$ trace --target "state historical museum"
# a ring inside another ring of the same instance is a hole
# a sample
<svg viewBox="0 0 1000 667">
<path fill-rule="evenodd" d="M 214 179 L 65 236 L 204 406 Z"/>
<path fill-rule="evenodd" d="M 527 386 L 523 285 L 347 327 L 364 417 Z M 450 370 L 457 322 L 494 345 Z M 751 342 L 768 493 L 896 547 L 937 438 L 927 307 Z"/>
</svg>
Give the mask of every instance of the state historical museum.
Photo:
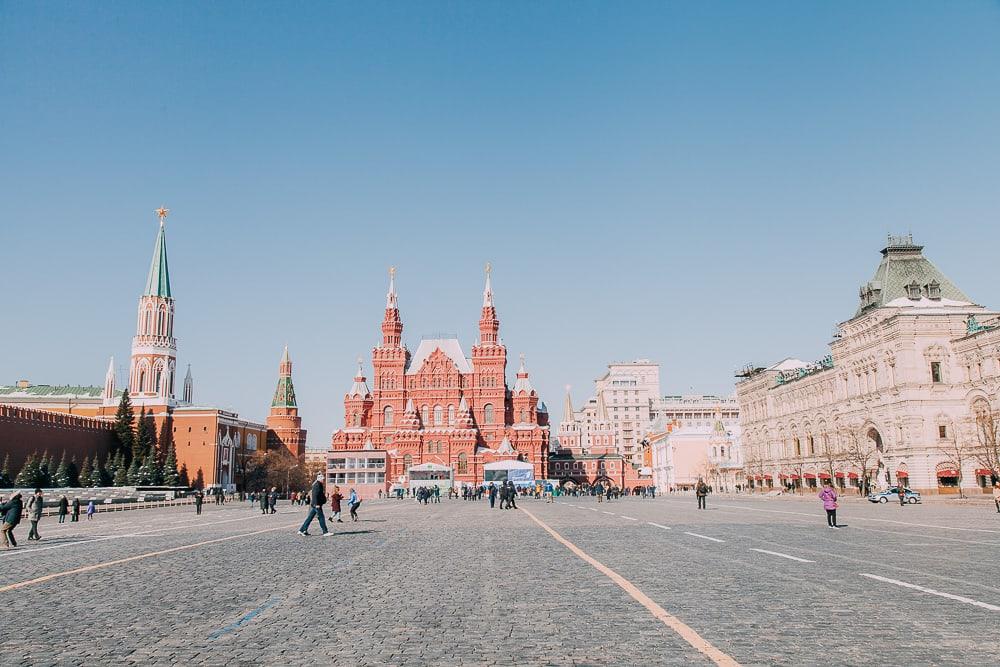
<svg viewBox="0 0 1000 667">
<path fill-rule="evenodd" d="M 499 324 L 493 298 L 488 264 L 479 328 L 480 338 L 467 359 L 457 338 L 422 339 L 413 354 L 402 342 L 403 325 L 398 309 L 394 270 L 390 270 L 390 279 L 380 345 L 372 349 L 373 387 L 370 391 L 361 367 L 344 399 L 345 427 L 333 433 L 332 450 L 384 450 L 386 459 L 384 485 L 407 483 L 412 466 L 431 464 L 450 468 L 455 485 L 482 483 L 484 465 L 494 462 L 516 460 L 532 464 L 535 480 L 547 477 L 549 446 L 548 413 L 530 381 L 522 359 L 513 389 L 506 382 L 507 350 L 499 338 Z"/>
</svg>

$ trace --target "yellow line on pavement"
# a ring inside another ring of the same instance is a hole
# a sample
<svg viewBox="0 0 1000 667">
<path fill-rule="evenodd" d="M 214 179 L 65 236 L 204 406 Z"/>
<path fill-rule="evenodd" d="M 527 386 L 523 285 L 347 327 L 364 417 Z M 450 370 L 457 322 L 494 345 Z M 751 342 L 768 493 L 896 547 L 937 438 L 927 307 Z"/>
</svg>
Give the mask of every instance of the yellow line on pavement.
<svg viewBox="0 0 1000 667">
<path fill-rule="evenodd" d="M 114 566 L 152 557 L 188 550 L 207 545 L 280 530 L 286 530 L 295 526 L 295 523 L 244 533 L 222 537 L 200 542 L 142 554 L 125 558 L 104 562 L 56 573 L 0 587 L 0 593 L 18 589 L 64 577 Z"/>
<path fill-rule="evenodd" d="M 726 667 L 739 667 L 739 663 L 733 658 L 716 647 L 699 635 L 696 631 L 676 617 L 666 611 L 631 582 L 585 552 L 527 510 L 522 508 L 521 510 L 556 540 L 582 560 L 586 562 L 610 579 L 648 610 L 656 618 L 676 633 L 690 645 L 718 665 Z"/>
</svg>

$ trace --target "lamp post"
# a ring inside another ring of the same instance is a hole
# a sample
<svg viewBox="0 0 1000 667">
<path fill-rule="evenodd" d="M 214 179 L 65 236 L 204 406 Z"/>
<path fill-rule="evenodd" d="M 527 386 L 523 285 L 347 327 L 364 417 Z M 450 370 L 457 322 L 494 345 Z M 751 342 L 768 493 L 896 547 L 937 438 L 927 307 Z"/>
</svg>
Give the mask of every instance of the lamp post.
<svg viewBox="0 0 1000 667">
<path fill-rule="evenodd" d="M 290 473 L 292 469 L 299 467 L 299 464 L 295 464 L 289 468 L 286 472 L 286 499 L 290 494 Z"/>
</svg>

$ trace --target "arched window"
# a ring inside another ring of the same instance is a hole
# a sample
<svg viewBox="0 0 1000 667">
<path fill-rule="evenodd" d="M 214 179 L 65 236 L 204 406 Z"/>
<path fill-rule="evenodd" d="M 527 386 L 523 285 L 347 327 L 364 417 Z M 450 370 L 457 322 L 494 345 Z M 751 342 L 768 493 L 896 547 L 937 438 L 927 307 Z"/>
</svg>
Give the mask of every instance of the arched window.
<svg viewBox="0 0 1000 667">
<path fill-rule="evenodd" d="M 443 426 L 443 407 L 437 404 L 434 408 L 434 426 Z"/>
<path fill-rule="evenodd" d="M 459 454 L 457 464 L 457 474 L 467 474 L 468 470 L 468 465 L 467 456 L 464 452 Z"/>
<path fill-rule="evenodd" d="M 162 369 L 158 367 L 155 371 L 154 388 L 153 388 L 156 393 L 159 393 L 161 389 Z"/>
<path fill-rule="evenodd" d="M 424 427 L 430 425 L 430 418 L 429 407 L 425 404 L 421 409 L 422 419 Z"/>
<path fill-rule="evenodd" d="M 140 392 L 145 391 L 145 371 L 144 369 L 139 372 L 138 388 Z"/>
<path fill-rule="evenodd" d="M 157 335 L 166 335 L 165 316 L 165 308 L 160 308 L 158 313 L 157 330 Z"/>
<path fill-rule="evenodd" d="M 528 419 L 527 418 L 527 410 L 522 409 L 520 412 L 519 422 L 522 423 L 527 423 Z"/>
<path fill-rule="evenodd" d="M 403 460 L 404 472 L 407 473 L 412 465 L 413 461 L 412 459 L 412 455 L 408 454 L 404 456 Z"/>
<path fill-rule="evenodd" d="M 389 426 L 393 425 L 393 411 L 391 406 L 386 406 L 384 409 L 384 422 L 383 422 L 385 426 Z"/>
<path fill-rule="evenodd" d="M 354 412 L 352 416 L 352 425 L 355 427 L 361 427 L 361 417 L 358 412 Z"/>
<path fill-rule="evenodd" d="M 448 410 L 448 426 L 454 426 L 456 419 L 455 406 L 453 405 L 449 405 Z"/>
<path fill-rule="evenodd" d="M 492 404 L 488 403 L 484 405 L 484 424 L 494 424 L 494 409 Z"/>
</svg>

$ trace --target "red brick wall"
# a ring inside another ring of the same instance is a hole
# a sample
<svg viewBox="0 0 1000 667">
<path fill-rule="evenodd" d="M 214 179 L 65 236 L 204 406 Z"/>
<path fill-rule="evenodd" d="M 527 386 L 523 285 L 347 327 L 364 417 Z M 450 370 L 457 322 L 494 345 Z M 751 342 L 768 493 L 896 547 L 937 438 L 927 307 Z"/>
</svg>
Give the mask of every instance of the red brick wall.
<svg viewBox="0 0 1000 667">
<path fill-rule="evenodd" d="M 70 458 L 75 456 L 79 465 L 84 456 L 91 457 L 95 454 L 105 457 L 114 440 L 113 423 L 95 419 L 9 406 L 0 405 L 0 464 L 7 454 L 11 454 L 11 474 L 16 475 L 29 455 L 35 452 L 41 453 L 47 451 L 59 461 L 64 450 Z"/>
</svg>

